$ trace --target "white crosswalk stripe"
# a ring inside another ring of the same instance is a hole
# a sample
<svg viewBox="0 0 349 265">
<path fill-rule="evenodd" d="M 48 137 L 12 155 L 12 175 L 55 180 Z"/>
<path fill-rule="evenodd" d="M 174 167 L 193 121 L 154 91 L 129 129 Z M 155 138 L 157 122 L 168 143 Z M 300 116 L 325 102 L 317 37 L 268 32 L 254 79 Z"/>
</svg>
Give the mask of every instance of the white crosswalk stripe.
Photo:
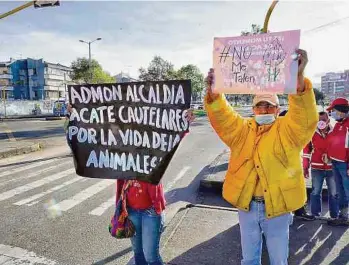
<svg viewBox="0 0 349 265">
<path fill-rule="evenodd" d="M 1 193 L 0 194 L 0 201 L 2 201 L 13 197 L 20 194 L 36 188 L 44 185 L 67 176 L 70 174 L 74 173 L 76 171 L 73 169 L 69 169 L 41 179 L 28 184 L 23 185 L 8 191 Z"/>
<path fill-rule="evenodd" d="M 54 207 L 59 209 L 62 211 L 67 211 L 72 208 L 86 200 L 108 187 L 116 183 L 112 180 L 101 180 L 101 181 L 80 192 L 71 198 L 63 201 L 55 205 Z"/>
<path fill-rule="evenodd" d="M 57 165 L 55 165 L 47 168 L 41 169 L 37 171 L 33 172 L 28 175 L 24 175 L 17 178 L 14 178 L 10 180 L 2 182 L 0 182 L 0 187 L 6 185 L 10 183 L 16 182 L 23 179 L 27 179 L 36 177 L 41 175 L 42 174 L 55 169 L 57 168 Z M 60 166 L 63 166 L 71 163 L 71 161 L 66 161 L 68 162 L 61 163 Z"/>
<path fill-rule="evenodd" d="M 88 214 L 98 217 L 103 215 L 111 208 L 115 205 L 115 190 L 109 188 L 115 184 L 116 180 L 108 179 L 94 179 L 82 177 L 75 174 L 75 169 L 72 160 L 64 158 L 53 158 L 48 160 L 28 162 L 29 164 L 17 166 L 12 166 L 0 169 L 0 209 L 5 202 L 5 207 L 15 207 L 19 211 L 24 208 L 40 206 L 34 209 L 50 212 L 50 210 L 58 209 L 63 214 L 70 214 L 75 212 L 69 210 L 75 207 L 79 207 L 84 210 Z M 90 206 L 94 198 L 97 198 L 98 204 L 93 207 Z"/>
<path fill-rule="evenodd" d="M 30 169 L 40 166 L 45 165 L 51 163 L 55 161 L 57 161 L 57 159 L 50 159 L 52 160 L 48 160 L 42 161 L 28 165 L 17 168 L 0 173 L 0 178 L 13 174 L 17 173 Z"/>
<path fill-rule="evenodd" d="M 81 177 L 76 177 L 72 179 L 63 183 L 63 184 L 58 185 L 45 191 L 34 195 L 30 197 L 14 203 L 16 205 L 21 205 L 26 204 L 29 206 L 33 205 L 39 202 L 38 199 L 42 197 L 55 191 L 57 191 L 69 185 L 79 181 L 86 180 L 85 178 Z"/>
<path fill-rule="evenodd" d="M 89 213 L 89 214 L 99 216 L 103 215 L 105 211 L 114 205 L 115 205 L 116 201 L 115 195 L 107 201 L 101 204 L 101 205 L 90 212 Z"/>
</svg>

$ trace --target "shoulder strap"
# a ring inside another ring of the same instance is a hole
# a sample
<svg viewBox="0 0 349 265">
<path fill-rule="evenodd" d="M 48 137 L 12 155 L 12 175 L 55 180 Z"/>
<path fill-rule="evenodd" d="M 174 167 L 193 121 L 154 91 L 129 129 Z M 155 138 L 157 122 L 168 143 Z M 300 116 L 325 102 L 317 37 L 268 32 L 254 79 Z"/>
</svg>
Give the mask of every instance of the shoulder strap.
<svg viewBox="0 0 349 265">
<path fill-rule="evenodd" d="M 120 199 L 121 199 L 122 207 L 123 211 L 128 215 L 127 208 L 127 196 L 126 198 L 127 191 L 129 188 L 132 182 L 132 180 L 127 180 L 124 184 L 122 188 Z"/>
</svg>

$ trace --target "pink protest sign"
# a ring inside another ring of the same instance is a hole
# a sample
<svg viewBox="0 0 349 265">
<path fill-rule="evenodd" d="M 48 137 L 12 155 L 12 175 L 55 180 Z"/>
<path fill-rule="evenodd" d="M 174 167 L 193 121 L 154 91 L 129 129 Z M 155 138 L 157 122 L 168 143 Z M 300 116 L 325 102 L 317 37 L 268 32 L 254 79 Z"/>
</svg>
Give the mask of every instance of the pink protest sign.
<svg viewBox="0 0 349 265">
<path fill-rule="evenodd" d="M 299 48 L 300 38 L 300 30 L 236 37 L 214 38 L 213 62 L 215 73 L 214 92 L 233 94 L 261 94 L 265 93 L 292 94 L 296 93 L 298 65 L 295 55 L 295 50 Z"/>
</svg>

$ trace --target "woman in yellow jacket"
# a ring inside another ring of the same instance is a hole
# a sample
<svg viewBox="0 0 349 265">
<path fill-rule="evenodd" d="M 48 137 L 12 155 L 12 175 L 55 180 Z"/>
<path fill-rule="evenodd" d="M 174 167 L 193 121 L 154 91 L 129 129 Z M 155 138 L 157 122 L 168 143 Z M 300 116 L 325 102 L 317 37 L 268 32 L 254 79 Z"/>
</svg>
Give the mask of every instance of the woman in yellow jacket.
<svg viewBox="0 0 349 265">
<path fill-rule="evenodd" d="M 211 125 L 222 140 L 230 149 L 230 160 L 223 187 L 223 197 L 239 210 L 239 218 L 243 259 L 241 265 L 256 265 L 261 263 L 262 243 L 262 232 L 265 236 L 271 265 L 286 265 L 288 257 L 289 233 L 289 225 L 292 220 L 292 212 L 302 207 L 306 201 L 306 191 L 300 157 L 301 150 L 311 139 L 317 126 L 318 116 L 314 94 L 311 83 L 308 79 L 304 78 L 303 73 L 308 60 L 306 50 L 297 50 L 299 65 L 297 94 L 289 96 L 289 110 L 285 117 L 278 118 L 279 108 L 279 103 L 277 95 L 258 95 L 254 97 L 253 106 L 254 118 L 243 119 L 230 105 L 222 94 L 215 94 L 211 91 L 214 80 L 214 73 L 211 68 L 207 78 L 208 84 L 205 105 Z"/>
</svg>

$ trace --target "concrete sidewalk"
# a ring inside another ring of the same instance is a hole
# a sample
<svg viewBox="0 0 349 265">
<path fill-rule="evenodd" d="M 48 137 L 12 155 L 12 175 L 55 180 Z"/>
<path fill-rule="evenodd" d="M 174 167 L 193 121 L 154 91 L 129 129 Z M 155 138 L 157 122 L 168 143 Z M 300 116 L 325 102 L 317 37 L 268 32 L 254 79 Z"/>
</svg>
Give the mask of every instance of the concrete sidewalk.
<svg viewBox="0 0 349 265">
<path fill-rule="evenodd" d="M 0 159 L 6 158 L 9 157 L 28 153 L 38 151 L 42 148 L 42 144 L 38 142 L 24 141 L 0 141 Z"/>
<path fill-rule="evenodd" d="M 228 168 L 229 160 L 230 153 L 229 150 L 225 150 L 216 160 L 216 164 L 214 168 L 211 170 L 211 174 L 208 175 L 204 177 L 201 181 L 200 185 L 200 189 L 204 191 L 205 190 L 213 191 L 218 193 L 221 194 L 225 176 L 226 172 Z M 310 193 L 312 188 L 311 179 L 312 178 L 308 178 L 306 181 L 306 185 L 308 193 L 309 195 Z M 327 189 L 326 182 L 324 182 L 323 195 L 327 195 Z"/>
<path fill-rule="evenodd" d="M 240 235 L 237 212 L 231 208 L 200 205 L 191 205 L 178 213 L 166 229 L 172 232 L 165 233 L 162 239 L 162 246 L 161 253 L 165 263 L 171 265 L 239 265 L 242 259 L 241 252 Z M 324 221 L 318 220 L 311 222 L 304 222 L 295 219 L 293 223 L 290 227 L 290 246 L 289 265 L 344 265 L 349 264 L 349 229 L 342 227 L 329 227 Z M 268 254 L 264 243 L 262 258 L 262 264 L 265 265 L 269 264 Z"/>
</svg>

